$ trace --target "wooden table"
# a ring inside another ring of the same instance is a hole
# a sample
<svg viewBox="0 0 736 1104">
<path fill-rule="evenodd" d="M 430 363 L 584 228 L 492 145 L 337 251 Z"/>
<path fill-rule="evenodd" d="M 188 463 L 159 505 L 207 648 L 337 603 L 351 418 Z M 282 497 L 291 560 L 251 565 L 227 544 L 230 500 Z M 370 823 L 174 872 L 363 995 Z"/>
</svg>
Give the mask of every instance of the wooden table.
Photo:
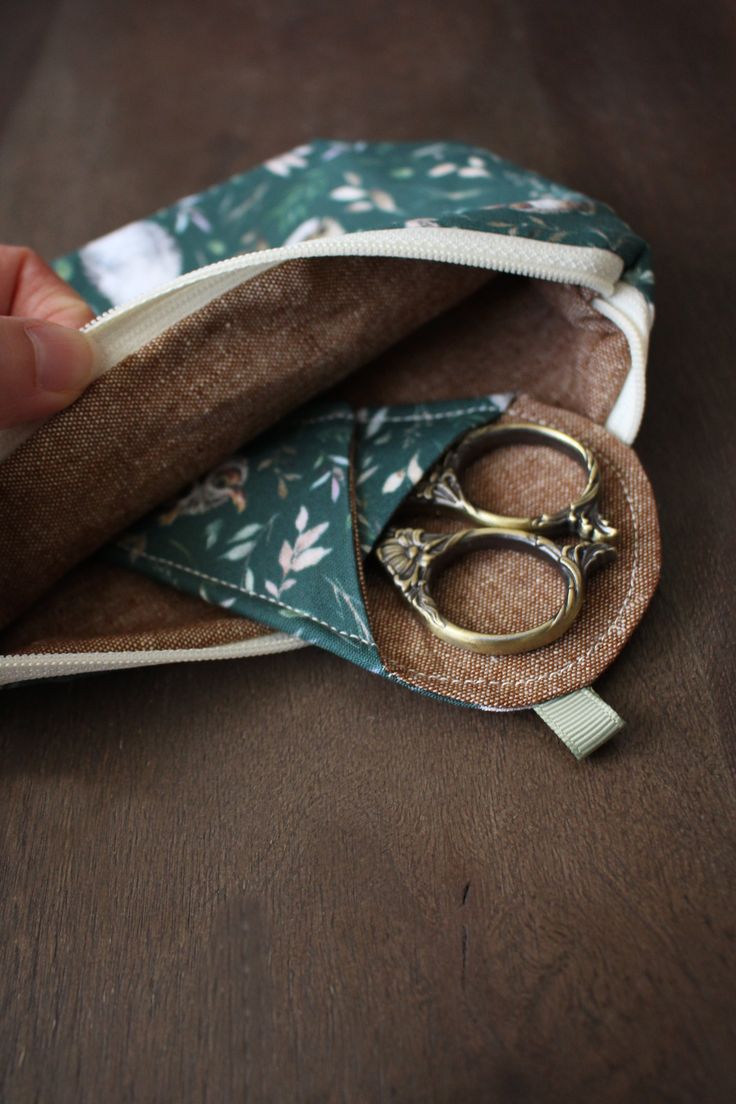
<svg viewBox="0 0 736 1104">
<path fill-rule="evenodd" d="M 716 1102 L 734 1099 L 733 623 L 734 205 L 736 150 L 726 123 L 733 107 L 736 24 L 728 4 L 544 4 L 523 0 L 350 5 L 332 0 L 248 4 L 78 0 L 5 1 L 0 42 L 0 240 L 28 243 L 49 257 L 313 136 L 462 139 L 476 142 L 610 202 L 654 245 L 659 314 L 652 354 L 648 411 L 637 446 L 660 502 L 665 560 L 663 583 L 645 622 L 598 688 L 630 724 L 624 737 L 580 767 L 531 713 L 487 716 L 421 699 L 315 649 L 272 658 L 124 672 L 2 693 L 2 933 L 0 1095 L 5 1102 L 374 1101 Z"/>
</svg>

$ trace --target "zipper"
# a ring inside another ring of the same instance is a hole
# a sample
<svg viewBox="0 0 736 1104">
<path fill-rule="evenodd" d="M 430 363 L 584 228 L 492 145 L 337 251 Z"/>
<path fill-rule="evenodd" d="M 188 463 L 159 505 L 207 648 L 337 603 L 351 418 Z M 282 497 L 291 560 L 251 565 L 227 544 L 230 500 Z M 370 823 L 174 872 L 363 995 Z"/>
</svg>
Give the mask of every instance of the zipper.
<svg viewBox="0 0 736 1104">
<path fill-rule="evenodd" d="M 407 227 L 395 230 L 366 231 L 325 238 L 319 238 L 214 262 L 179 277 L 153 292 L 120 306 L 108 309 L 85 326 L 82 332 L 90 332 L 113 319 L 132 313 L 145 304 L 167 297 L 178 290 L 219 276 L 242 273 L 249 268 L 260 271 L 286 260 L 304 257 L 380 255 L 411 259 L 420 259 L 494 269 L 511 274 L 560 282 L 574 282 L 604 294 L 610 294 L 623 269 L 623 261 L 614 252 L 591 247 L 573 246 L 507 235 L 448 227 Z"/>
<path fill-rule="evenodd" d="M 449 227 L 407 227 L 399 229 L 367 231 L 306 241 L 226 259 L 185 274 L 146 296 L 106 311 L 83 328 L 96 345 L 101 373 L 205 304 L 265 270 L 292 259 L 337 256 L 379 256 L 432 261 L 484 268 L 509 274 L 577 285 L 598 293 L 592 305 L 624 331 L 630 347 L 631 370 L 625 391 L 625 402 L 619 409 L 612 430 L 628 443 L 634 440 L 644 409 L 647 341 L 651 320 L 647 315 L 647 303 L 641 293 L 621 280 L 624 264 L 618 255 L 608 250 Z"/>
<path fill-rule="evenodd" d="M 607 429 L 627 444 L 631 444 L 638 433 L 643 414 L 646 395 L 646 368 L 650 333 L 654 318 L 654 308 L 635 287 L 620 281 L 610 296 L 596 298 L 592 302 L 593 307 L 622 331 L 628 343 L 630 356 L 630 368 L 623 386 L 605 423 Z"/>
<path fill-rule="evenodd" d="M 309 646 L 307 642 L 282 632 L 266 633 L 262 636 L 228 644 L 200 648 L 102 652 L 12 655 L 3 657 L 0 663 L 0 686 L 50 678 L 179 662 L 212 661 L 285 652 Z"/>
<path fill-rule="evenodd" d="M 599 296 L 592 303 L 598 309 L 617 300 L 622 289 L 630 293 L 609 317 L 625 331 L 630 346 L 632 370 L 627 385 L 627 403 L 613 430 L 628 443 L 633 440 L 641 420 L 645 396 L 645 368 L 648 325 L 641 320 L 647 304 L 640 292 L 620 281 L 624 263 L 616 253 L 593 247 L 568 245 L 472 230 L 436 227 L 407 227 L 399 229 L 358 232 L 329 238 L 315 239 L 227 259 L 185 274 L 145 296 L 106 311 L 82 328 L 96 346 L 99 374 L 103 374 L 120 361 L 200 307 L 265 270 L 291 259 L 336 256 L 376 256 L 434 261 L 484 268 L 510 274 L 572 284 L 592 290 Z M 0 432 L 0 462 L 36 431 L 37 424 Z"/>
<path fill-rule="evenodd" d="M 611 251 L 456 228 L 408 227 L 399 229 L 358 232 L 330 238 L 315 239 L 226 259 L 183 275 L 146 296 L 106 311 L 82 328 L 94 342 L 102 372 L 208 302 L 255 275 L 290 259 L 336 256 L 378 256 L 433 261 L 485 268 L 513 275 L 574 284 L 598 293 L 591 304 L 625 333 L 629 346 L 632 366 L 606 426 L 628 443 L 634 438 L 642 416 L 645 396 L 645 368 L 651 313 L 641 292 L 621 281 L 623 260 Z M 279 633 L 231 644 L 198 649 L 171 649 L 134 652 L 76 653 L 0 657 L 0 685 L 28 680 L 127 667 L 231 658 L 274 653 L 305 646 L 304 642 L 286 634 Z"/>
</svg>

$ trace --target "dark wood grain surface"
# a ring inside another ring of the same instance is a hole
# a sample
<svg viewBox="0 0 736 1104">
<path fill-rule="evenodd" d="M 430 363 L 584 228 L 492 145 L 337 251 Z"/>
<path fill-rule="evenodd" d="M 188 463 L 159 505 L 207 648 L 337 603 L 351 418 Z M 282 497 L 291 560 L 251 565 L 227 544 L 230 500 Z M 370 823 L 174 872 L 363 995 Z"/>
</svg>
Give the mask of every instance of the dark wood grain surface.
<svg viewBox="0 0 736 1104">
<path fill-rule="evenodd" d="M 218 3 L 0 0 L 0 240 L 28 243 L 49 257 L 313 136 L 464 139 L 477 142 L 610 202 L 654 245 L 659 295 L 648 408 L 638 447 L 659 496 L 665 559 L 662 587 L 642 627 L 598 688 L 630 723 L 623 738 L 579 767 L 532 713 L 487 716 L 424 700 L 313 649 L 273 658 L 125 672 L 2 693 L 1 1098 L 9 1102 L 287 1101 L 720 1102 L 735 1098 L 734 963 L 733 425 L 735 406 L 733 295 L 735 143 L 731 128 L 736 32 L 733 6 L 725 3 L 544 4 L 521 0 L 348 5 L 336 2 Z"/>
</svg>

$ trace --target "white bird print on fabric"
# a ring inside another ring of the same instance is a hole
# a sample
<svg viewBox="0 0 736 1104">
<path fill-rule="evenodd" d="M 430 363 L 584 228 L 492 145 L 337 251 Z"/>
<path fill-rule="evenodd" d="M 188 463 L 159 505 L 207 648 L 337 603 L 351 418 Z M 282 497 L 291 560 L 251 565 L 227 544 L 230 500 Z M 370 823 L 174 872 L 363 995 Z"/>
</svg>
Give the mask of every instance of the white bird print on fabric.
<svg viewBox="0 0 736 1104">
<path fill-rule="evenodd" d="M 115 307 L 147 293 L 177 277 L 183 270 L 182 255 L 176 240 L 164 227 L 149 219 L 129 224 L 88 244 L 80 250 L 79 255 L 85 274 L 92 283 Z"/>
</svg>

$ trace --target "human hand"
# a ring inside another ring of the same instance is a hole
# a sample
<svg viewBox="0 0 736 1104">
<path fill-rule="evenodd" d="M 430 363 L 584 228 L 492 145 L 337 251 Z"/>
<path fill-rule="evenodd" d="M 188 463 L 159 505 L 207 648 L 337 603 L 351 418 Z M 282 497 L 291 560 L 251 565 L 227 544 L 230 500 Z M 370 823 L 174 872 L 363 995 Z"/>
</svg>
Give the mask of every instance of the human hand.
<svg viewBox="0 0 736 1104">
<path fill-rule="evenodd" d="M 36 254 L 28 248 L 0 245 L 0 429 L 47 417 L 73 402 L 94 377 L 94 356 L 91 342 L 77 329 L 93 318 L 86 303 Z"/>
</svg>

